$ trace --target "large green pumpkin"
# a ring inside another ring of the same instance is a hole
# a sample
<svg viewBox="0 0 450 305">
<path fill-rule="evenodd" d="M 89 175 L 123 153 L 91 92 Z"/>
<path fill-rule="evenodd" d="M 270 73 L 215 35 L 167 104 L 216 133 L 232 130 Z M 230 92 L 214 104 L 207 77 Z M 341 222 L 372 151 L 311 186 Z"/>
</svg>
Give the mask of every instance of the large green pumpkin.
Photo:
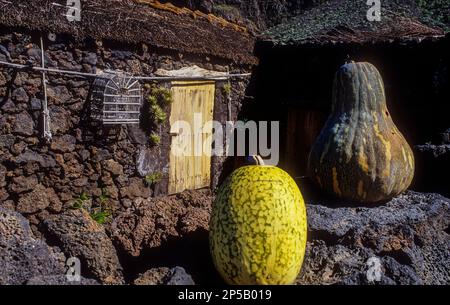
<svg viewBox="0 0 450 305">
<path fill-rule="evenodd" d="M 309 162 L 309 172 L 311 176 L 323 190 L 332 193 L 338 197 L 356 202 L 369 203 L 385 201 L 407 190 L 413 179 L 415 167 L 413 153 L 407 142 L 394 123 L 387 108 L 383 82 L 379 72 L 372 64 L 364 62 L 360 63 L 351 62 L 342 66 L 336 74 L 334 82 L 332 112 L 310 153 Z"/>
<path fill-rule="evenodd" d="M 239 168 L 231 175 L 221 187 L 214 204 L 210 227 L 210 249 L 215 266 L 223 278 L 229 284 L 244 285 L 266 285 L 293 284 L 300 271 L 304 256 L 306 244 L 307 227 L 306 210 L 303 198 L 294 180 L 284 171 L 276 167 L 255 165 Z"/>
</svg>

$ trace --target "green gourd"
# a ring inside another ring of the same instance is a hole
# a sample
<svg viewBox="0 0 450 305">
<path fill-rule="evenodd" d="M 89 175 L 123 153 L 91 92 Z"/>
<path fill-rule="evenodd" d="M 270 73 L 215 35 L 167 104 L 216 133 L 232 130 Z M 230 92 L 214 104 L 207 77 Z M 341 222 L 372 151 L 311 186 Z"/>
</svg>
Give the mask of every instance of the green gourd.
<svg viewBox="0 0 450 305">
<path fill-rule="evenodd" d="M 333 93 L 332 112 L 311 150 L 308 163 L 309 174 L 323 190 L 340 198 L 361 203 L 372 203 L 386 201 L 398 195 L 408 189 L 413 179 L 415 166 L 413 152 L 404 137 L 394 123 L 387 107 L 384 86 L 380 73 L 372 64 L 365 62 L 357 63 L 351 62 L 342 66 L 336 74 L 333 87 Z"/>
</svg>

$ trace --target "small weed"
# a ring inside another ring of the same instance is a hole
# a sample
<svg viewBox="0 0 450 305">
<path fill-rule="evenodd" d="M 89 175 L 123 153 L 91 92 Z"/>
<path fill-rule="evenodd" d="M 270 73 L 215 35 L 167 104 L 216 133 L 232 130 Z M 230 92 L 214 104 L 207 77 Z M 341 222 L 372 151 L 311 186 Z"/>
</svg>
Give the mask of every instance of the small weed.
<svg viewBox="0 0 450 305">
<path fill-rule="evenodd" d="M 71 207 L 71 209 L 76 210 L 83 209 L 90 210 L 90 215 L 93 220 L 102 225 L 106 223 L 111 220 L 112 213 L 110 208 L 107 206 L 110 198 L 108 194 L 106 189 L 102 189 L 102 194 L 97 198 L 100 205 L 99 207 L 90 209 L 89 207 L 85 206 L 86 202 L 91 199 L 88 193 L 84 192 L 76 199 L 74 203 Z"/>
<path fill-rule="evenodd" d="M 76 199 L 71 208 L 72 209 L 76 210 L 79 209 L 84 208 L 84 203 L 90 199 L 89 194 L 86 192 L 82 192 L 79 197 L 79 198 Z"/>
<path fill-rule="evenodd" d="M 159 104 L 158 103 L 158 101 L 156 96 L 155 96 L 152 95 L 148 97 L 148 101 L 151 106 Z"/>
<path fill-rule="evenodd" d="M 87 192 L 83 192 L 80 196 L 80 198 L 82 201 L 86 201 L 90 199 L 89 194 Z"/>
<path fill-rule="evenodd" d="M 158 87 L 155 85 L 149 85 L 151 86 L 145 88 L 149 88 L 150 92 L 149 98 L 148 99 L 150 104 L 153 105 L 158 104 L 162 106 L 166 106 L 171 104 L 173 101 L 173 96 L 171 90 L 164 87 Z"/>
<path fill-rule="evenodd" d="M 156 125 L 163 124 L 167 119 L 167 115 L 163 109 L 157 104 L 149 106 L 152 113 L 152 116 Z"/>
<path fill-rule="evenodd" d="M 100 210 L 92 213 L 90 215 L 93 220 L 102 225 L 106 224 L 107 223 L 111 220 L 112 213 L 109 211 Z"/>
<path fill-rule="evenodd" d="M 106 189 L 102 187 L 102 194 L 97 198 L 99 205 L 98 207 L 91 209 L 90 214 L 91 218 L 98 223 L 102 225 L 106 224 L 112 220 L 112 211 L 110 206 L 109 205 L 109 201 L 110 197 Z"/>
<path fill-rule="evenodd" d="M 159 87 L 154 84 L 146 84 L 145 87 L 149 91 L 148 102 L 148 108 L 150 121 L 152 126 L 151 129 L 153 129 L 159 125 L 166 123 L 168 116 L 165 110 L 165 108 L 173 102 L 173 98 L 171 90 L 164 87 Z M 153 132 L 149 137 L 150 140 L 153 145 L 159 145 L 161 142 L 161 137 Z"/>
<path fill-rule="evenodd" d="M 148 186 L 152 186 L 160 182 L 162 178 L 162 174 L 160 172 L 156 172 L 151 174 L 150 174 L 146 176 L 144 180 L 147 185 Z"/>
<path fill-rule="evenodd" d="M 152 91 L 153 91 L 153 95 L 157 97 L 158 101 L 161 105 L 169 105 L 173 102 L 173 98 L 171 90 L 164 87 L 154 87 Z"/>
<path fill-rule="evenodd" d="M 101 205 L 105 204 L 110 198 L 109 194 L 108 194 L 106 189 L 103 188 L 102 190 L 102 194 L 98 198 Z"/>
<path fill-rule="evenodd" d="M 232 90 L 232 87 L 230 83 L 229 82 L 223 85 L 223 91 L 226 93 L 224 94 L 230 95 Z"/>
<path fill-rule="evenodd" d="M 83 208 L 83 202 L 81 200 L 77 199 L 73 204 L 71 207 L 71 209 L 77 210 Z"/>
<path fill-rule="evenodd" d="M 159 145 L 161 142 L 161 138 L 158 134 L 154 133 L 151 133 L 149 137 L 150 141 L 153 145 Z"/>
</svg>

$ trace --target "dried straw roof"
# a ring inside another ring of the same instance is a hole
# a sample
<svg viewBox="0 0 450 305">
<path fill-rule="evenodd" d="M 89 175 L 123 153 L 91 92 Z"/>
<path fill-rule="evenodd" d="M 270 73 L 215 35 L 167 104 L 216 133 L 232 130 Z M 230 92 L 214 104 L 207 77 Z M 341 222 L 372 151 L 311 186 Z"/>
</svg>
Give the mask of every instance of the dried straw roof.
<svg viewBox="0 0 450 305">
<path fill-rule="evenodd" d="M 381 21 L 370 21 L 366 18 L 369 7 L 364 0 L 336 0 L 327 2 L 300 15 L 293 18 L 287 22 L 274 27 L 265 32 L 261 40 L 271 42 L 276 45 L 322 45 L 342 43 L 358 44 L 401 41 L 420 41 L 424 39 L 441 37 L 445 36 L 444 28 L 438 25 L 425 22 L 420 8 L 411 1 L 401 1 L 387 0 L 381 1 Z"/>
<path fill-rule="evenodd" d="M 146 43 L 153 46 L 184 52 L 221 58 L 242 64 L 255 64 L 258 60 L 253 56 L 254 38 L 244 27 L 228 22 L 222 18 L 183 8 L 176 7 L 169 3 L 164 4 L 153 0 L 82 0 L 82 22 L 69 22 L 66 17 L 67 9 L 65 0 L 14 0 L 12 1 L 0 1 L 0 24 L 12 27 L 20 27 L 47 32 L 70 34 L 78 38 L 91 37 L 95 39 L 104 39 L 130 43 Z"/>
</svg>

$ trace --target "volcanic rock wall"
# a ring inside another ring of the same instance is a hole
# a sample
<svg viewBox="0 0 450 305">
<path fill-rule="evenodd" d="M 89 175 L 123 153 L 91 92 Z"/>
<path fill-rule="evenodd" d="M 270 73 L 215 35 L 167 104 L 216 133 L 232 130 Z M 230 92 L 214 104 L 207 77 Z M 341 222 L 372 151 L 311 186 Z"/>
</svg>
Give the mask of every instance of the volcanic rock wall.
<svg viewBox="0 0 450 305">
<path fill-rule="evenodd" d="M 51 122 L 52 142 L 46 143 L 41 138 L 41 119 L 43 94 L 41 75 L 31 71 L 0 67 L 0 206 L 10 208 L 27 216 L 33 228 L 44 219 L 68 209 L 85 194 L 91 199 L 81 201 L 91 207 L 106 199 L 113 212 L 127 209 L 135 199 L 164 195 L 167 189 L 170 140 L 168 122 L 154 130 L 161 136 L 161 145 L 152 145 L 149 139 L 150 131 L 144 127 L 104 127 L 95 125 L 89 116 L 91 90 L 93 79 L 80 78 L 58 74 L 48 74 L 48 104 Z M 242 68 L 229 63 L 200 56 L 196 57 L 152 48 L 146 45 L 121 45 L 110 42 L 87 40 L 81 42 L 58 34 L 55 42 L 46 41 L 45 63 L 47 67 L 93 73 L 100 69 L 122 70 L 135 75 L 148 75 L 160 68 L 171 70 L 195 64 L 209 70 L 242 72 Z M 39 34 L 22 30 L 3 28 L 0 32 L 0 60 L 36 66 L 41 66 L 39 40 Z M 219 83 L 216 92 L 215 117 L 224 122 L 228 117 L 228 108 L 224 90 Z M 232 91 L 232 120 L 236 117 L 246 87 L 245 83 L 234 83 Z M 154 173 L 163 173 L 161 181 L 152 187 L 147 186 L 144 180 L 145 176 Z M 212 176 L 216 185 L 220 175 L 223 159 L 214 158 Z M 144 91 L 144 104 L 148 93 Z M 168 115 L 171 109 L 165 109 Z"/>
</svg>

